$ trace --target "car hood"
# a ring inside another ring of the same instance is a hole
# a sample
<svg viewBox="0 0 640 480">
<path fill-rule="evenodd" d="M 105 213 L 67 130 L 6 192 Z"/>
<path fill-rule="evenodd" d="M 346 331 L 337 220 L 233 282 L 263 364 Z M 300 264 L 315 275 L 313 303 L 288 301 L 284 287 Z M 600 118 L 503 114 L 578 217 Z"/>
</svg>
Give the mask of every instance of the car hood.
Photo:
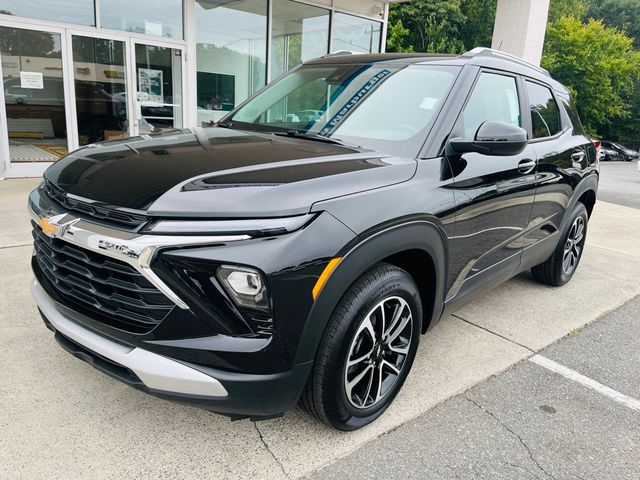
<svg viewBox="0 0 640 480">
<path fill-rule="evenodd" d="M 315 202 L 399 183 L 410 179 L 416 171 L 416 160 L 396 157 L 365 149 L 297 138 L 221 128 L 194 128 L 100 143 L 76 151 L 51 166 L 45 173 L 45 179 L 67 193 L 115 207 L 143 210 L 150 215 L 177 217 L 240 218 L 250 216 L 280 216 L 306 213 Z"/>
</svg>

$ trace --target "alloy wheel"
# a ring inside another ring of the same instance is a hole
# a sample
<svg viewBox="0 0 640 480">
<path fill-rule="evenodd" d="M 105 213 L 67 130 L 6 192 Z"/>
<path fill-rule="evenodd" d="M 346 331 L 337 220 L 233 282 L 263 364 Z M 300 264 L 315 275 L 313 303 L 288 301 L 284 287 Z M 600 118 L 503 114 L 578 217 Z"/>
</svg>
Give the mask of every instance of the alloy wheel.
<svg viewBox="0 0 640 480">
<path fill-rule="evenodd" d="M 584 240 L 585 220 L 582 216 L 578 216 L 574 221 L 569 232 L 569 234 L 565 243 L 562 266 L 564 274 L 569 275 L 573 273 L 577 266 L 583 246 Z"/>
<path fill-rule="evenodd" d="M 412 311 L 407 302 L 401 297 L 394 296 L 383 299 L 369 311 L 360 324 L 351 343 L 347 357 L 344 379 L 344 386 L 347 398 L 352 406 L 359 409 L 369 408 L 381 402 L 390 391 L 400 376 L 408 355 L 413 333 Z"/>
</svg>

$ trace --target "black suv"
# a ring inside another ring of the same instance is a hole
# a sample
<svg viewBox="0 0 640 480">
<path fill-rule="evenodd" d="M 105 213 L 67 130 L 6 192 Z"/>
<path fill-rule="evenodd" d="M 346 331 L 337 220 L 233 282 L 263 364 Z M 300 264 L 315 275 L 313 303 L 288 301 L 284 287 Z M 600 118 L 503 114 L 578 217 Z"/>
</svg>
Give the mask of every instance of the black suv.
<svg viewBox="0 0 640 480">
<path fill-rule="evenodd" d="M 45 322 L 65 349 L 115 378 L 157 396 L 196 405 L 237 418 L 265 418 L 281 414 L 298 403 L 323 422 L 343 430 L 357 429 L 379 417 L 395 397 L 411 368 L 421 334 L 472 297 L 528 269 L 542 283 L 559 286 L 571 280 L 583 253 L 588 220 L 595 203 L 599 175 L 595 147 L 584 133 L 567 90 L 538 68 L 492 50 L 478 49 L 458 57 L 418 54 L 332 55 L 303 64 L 260 91 L 210 129 L 195 128 L 102 143 L 79 149 L 50 167 L 29 200 L 34 225 L 33 292 Z"/>
</svg>

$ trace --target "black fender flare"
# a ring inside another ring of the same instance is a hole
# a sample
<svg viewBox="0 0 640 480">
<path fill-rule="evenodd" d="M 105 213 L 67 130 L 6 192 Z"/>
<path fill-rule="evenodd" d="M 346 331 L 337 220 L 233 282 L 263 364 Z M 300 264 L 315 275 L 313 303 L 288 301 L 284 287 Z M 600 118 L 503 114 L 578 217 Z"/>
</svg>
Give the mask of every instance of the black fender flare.
<svg viewBox="0 0 640 480">
<path fill-rule="evenodd" d="M 447 266 L 446 234 L 437 220 L 421 219 L 412 219 L 401 223 L 377 229 L 368 235 L 357 237 L 356 240 L 342 250 L 342 259 L 328 279 L 309 312 L 300 340 L 294 363 L 297 365 L 314 360 L 324 331 L 334 310 L 346 291 L 361 275 L 378 262 L 394 254 L 409 250 L 421 250 L 430 255 L 434 265 L 436 274 L 435 297 L 431 318 L 423 319 L 433 325 L 438 321 L 443 311 Z"/>
<path fill-rule="evenodd" d="M 575 188 L 563 215 L 560 231 L 562 232 L 570 218 L 571 213 L 581 197 L 588 191 L 591 190 L 597 196 L 599 177 L 595 170 L 583 178 Z"/>
</svg>

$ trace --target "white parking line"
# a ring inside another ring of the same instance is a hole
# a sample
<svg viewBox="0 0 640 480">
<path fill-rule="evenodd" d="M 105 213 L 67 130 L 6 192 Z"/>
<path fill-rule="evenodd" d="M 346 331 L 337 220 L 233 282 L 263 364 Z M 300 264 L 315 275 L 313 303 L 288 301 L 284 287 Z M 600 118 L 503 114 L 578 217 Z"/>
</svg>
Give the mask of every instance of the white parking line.
<svg viewBox="0 0 640 480">
<path fill-rule="evenodd" d="M 628 396 L 596 381 L 554 361 L 540 355 L 535 355 L 529 358 L 529 361 L 556 373 L 596 391 L 601 394 L 608 397 L 617 402 L 639 412 L 640 412 L 640 400 Z"/>
</svg>

